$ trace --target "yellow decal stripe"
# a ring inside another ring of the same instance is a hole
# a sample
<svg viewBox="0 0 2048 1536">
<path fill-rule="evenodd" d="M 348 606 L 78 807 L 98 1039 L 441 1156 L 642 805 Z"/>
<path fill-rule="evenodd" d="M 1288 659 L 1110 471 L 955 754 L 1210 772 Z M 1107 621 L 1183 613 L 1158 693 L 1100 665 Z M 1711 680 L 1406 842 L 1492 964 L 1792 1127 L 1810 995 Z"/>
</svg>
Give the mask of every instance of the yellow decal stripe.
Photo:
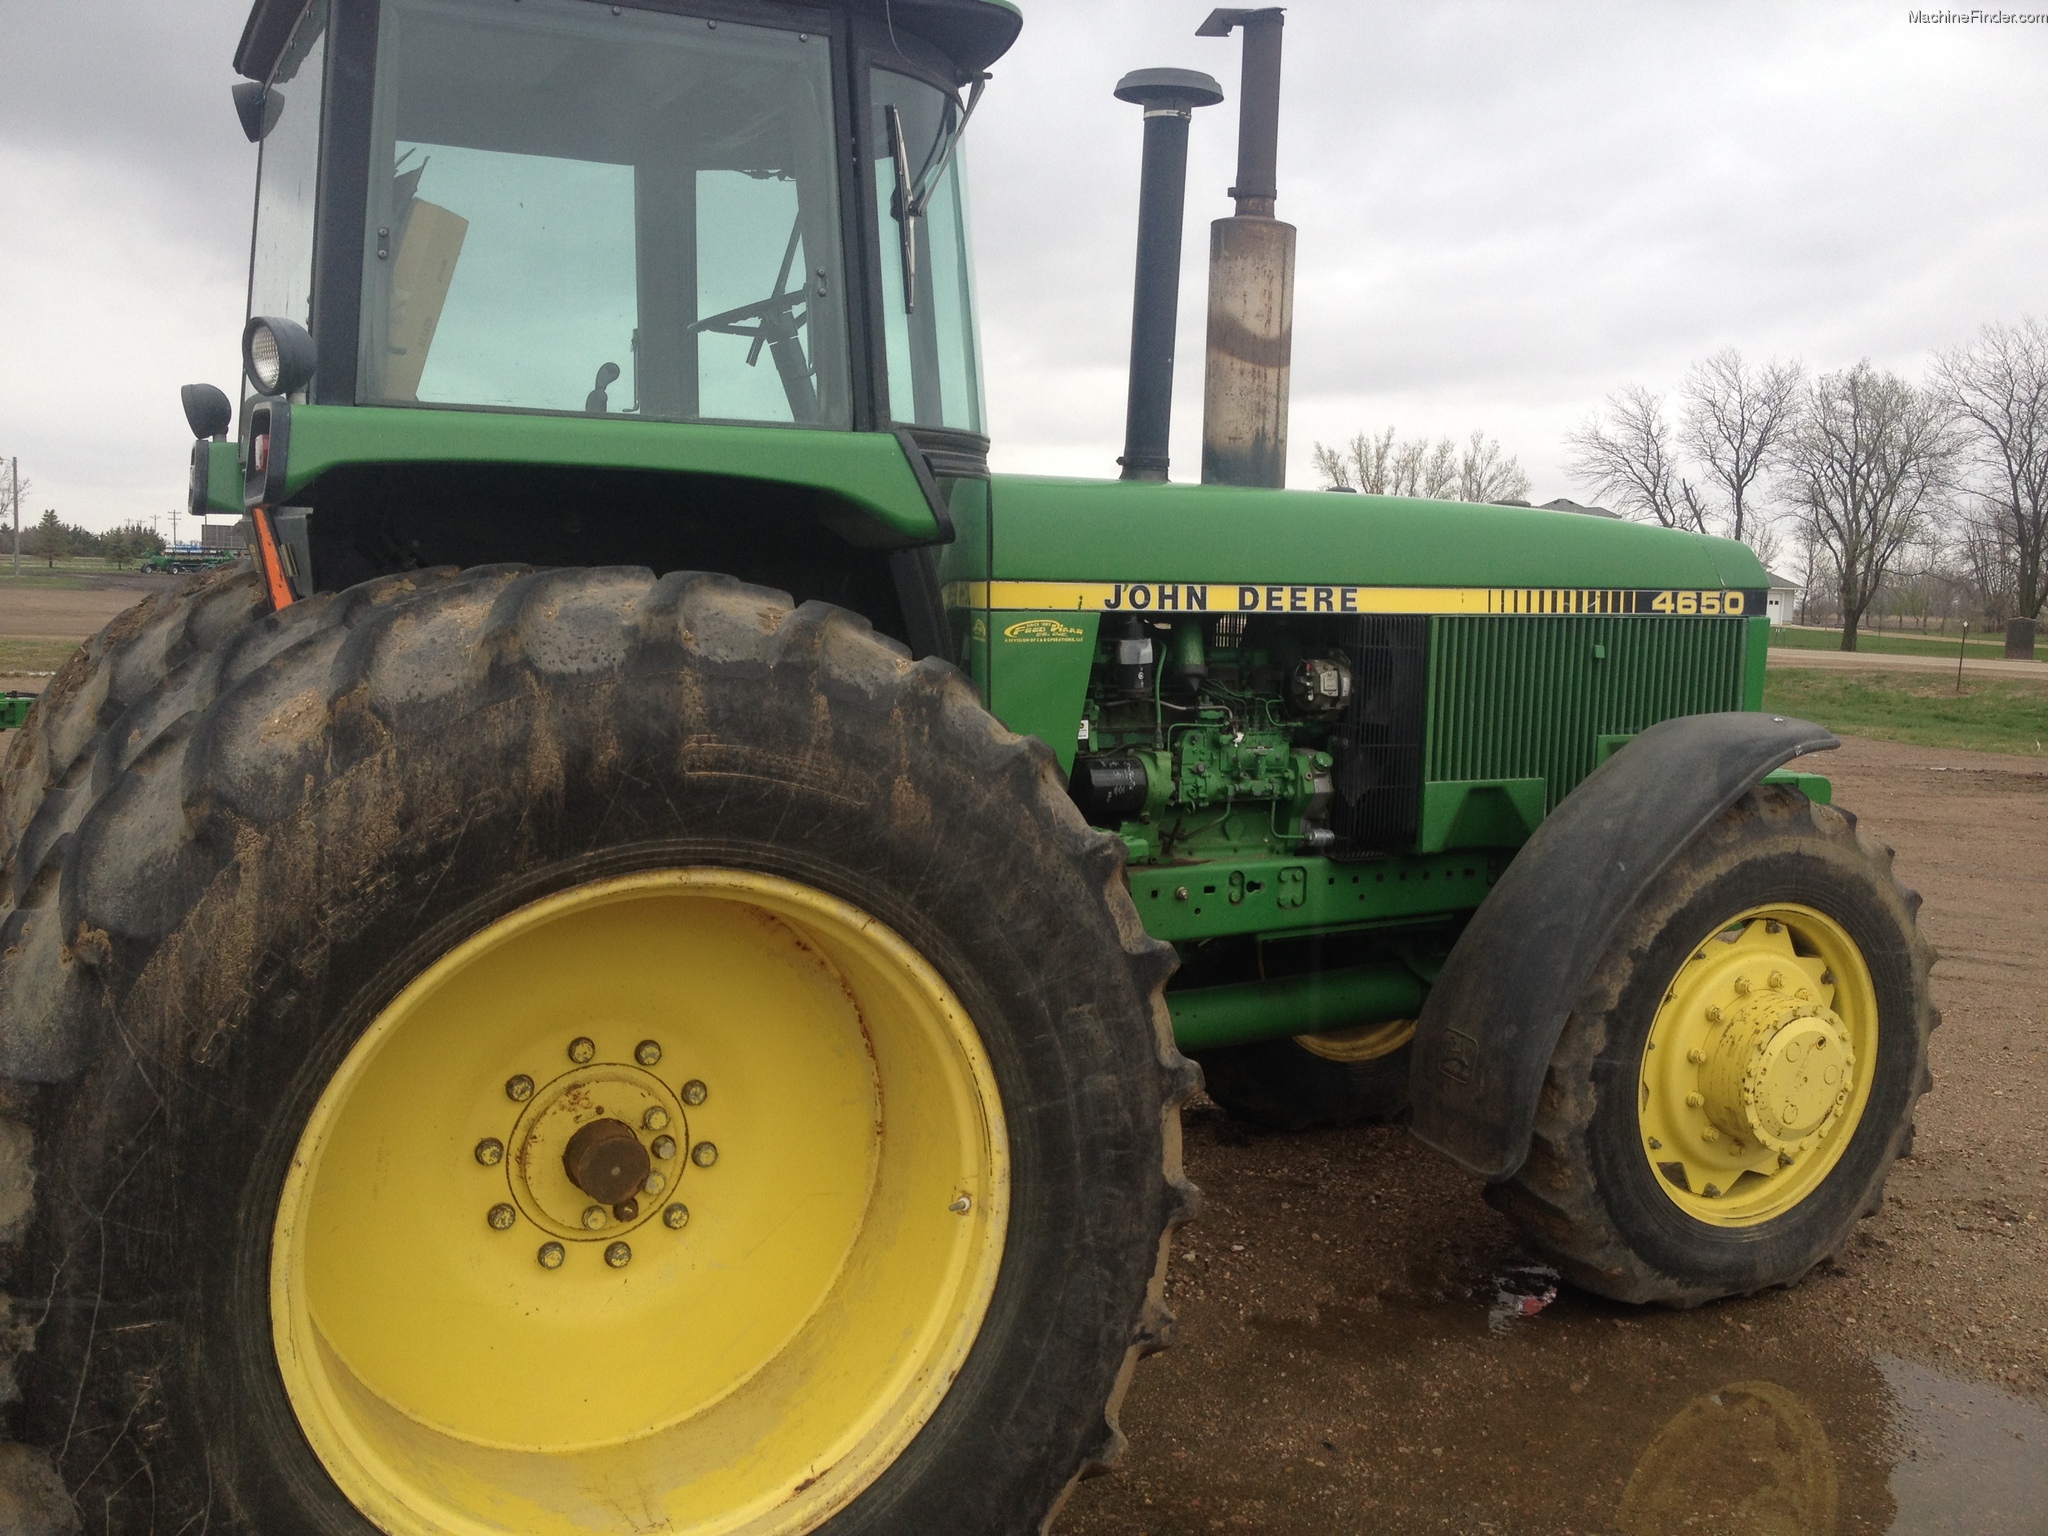
<svg viewBox="0 0 2048 1536">
<path fill-rule="evenodd" d="M 1280 583 L 1092 583 L 1002 580 L 949 583 L 944 595 L 947 606 L 998 610 L 1140 612 L 1167 615 L 1193 613 L 1384 614 L 1625 614 L 1646 611 L 1637 589 L 1452 588 Z"/>
</svg>

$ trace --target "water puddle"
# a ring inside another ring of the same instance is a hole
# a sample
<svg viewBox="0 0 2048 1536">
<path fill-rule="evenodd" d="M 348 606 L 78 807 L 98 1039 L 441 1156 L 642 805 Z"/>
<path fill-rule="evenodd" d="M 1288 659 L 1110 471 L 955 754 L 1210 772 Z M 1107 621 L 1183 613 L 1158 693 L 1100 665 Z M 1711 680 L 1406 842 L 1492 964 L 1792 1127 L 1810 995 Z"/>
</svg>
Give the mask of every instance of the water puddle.
<svg viewBox="0 0 2048 1536">
<path fill-rule="evenodd" d="M 1145 1499 L 1146 1531 L 1253 1528 L 1279 1535 L 1352 1529 L 1657 1536 L 2025 1536 L 2048 1532 L 2048 1411 L 1994 1387 L 1858 1348 L 1859 1334 L 1817 1325 L 1781 1295 L 1675 1313 L 1620 1308 L 1574 1290 L 1541 1265 L 1509 1261 L 1464 1279 L 1435 1277 L 1303 1317 L 1251 1317 L 1222 1368 L 1224 1379 L 1258 1383 L 1277 1411 L 1215 1415 L 1213 1445 L 1179 1442 L 1172 1479 Z"/>
</svg>

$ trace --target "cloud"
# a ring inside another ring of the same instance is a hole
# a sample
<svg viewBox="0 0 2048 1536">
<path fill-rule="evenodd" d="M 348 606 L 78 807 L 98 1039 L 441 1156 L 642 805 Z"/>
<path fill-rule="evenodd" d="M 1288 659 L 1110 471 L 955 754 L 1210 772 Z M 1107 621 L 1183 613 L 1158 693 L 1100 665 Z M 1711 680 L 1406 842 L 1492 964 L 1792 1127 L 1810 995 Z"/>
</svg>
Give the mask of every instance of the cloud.
<svg viewBox="0 0 2048 1536">
<path fill-rule="evenodd" d="M 1624 381 L 1668 390 L 1691 360 L 1726 344 L 1837 368 L 1865 355 L 1910 371 L 1987 320 L 2038 311 L 2048 212 L 2037 171 L 2048 148 L 2048 28 L 1913 26 L 1900 3 L 1658 5 L 1302 0 L 1288 11 L 1279 211 L 1300 228 L 1292 424 L 1294 484 L 1311 485 L 1310 446 L 1385 423 L 1439 435 L 1486 427 L 1533 473 L 1538 500 L 1564 492 L 1562 435 Z M 44 504 L 98 526 L 176 502 L 186 450 L 176 384 L 234 381 L 254 158 L 226 101 L 245 0 L 108 0 L 92 6 L 13 6 L 0 13 L 0 55 L 17 61 L 0 108 L 0 348 L 0 452 L 19 452 Z M 1180 476 L 1197 472 L 1208 220 L 1231 211 L 1239 44 L 1192 36 L 1209 6 L 1148 0 L 1031 0 L 1021 43 L 1002 63 L 969 137 L 985 357 L 996 462 L 1003 468 L 1113 475 L 1122 437 L 1141 118 L 1110 91 L 1126 70 L 1167 63 L 1216 74 L 1231 100 L 1194 118 L 1173 449 Z"/>
</svg>

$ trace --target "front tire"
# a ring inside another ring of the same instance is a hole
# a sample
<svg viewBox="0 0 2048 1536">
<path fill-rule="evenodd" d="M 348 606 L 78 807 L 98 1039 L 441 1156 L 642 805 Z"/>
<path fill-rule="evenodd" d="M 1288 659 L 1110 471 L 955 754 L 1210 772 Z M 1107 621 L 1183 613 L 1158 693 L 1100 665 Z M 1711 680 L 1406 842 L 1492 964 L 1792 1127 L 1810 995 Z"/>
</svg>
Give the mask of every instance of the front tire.
<svg viewBox="0 0 2048 1536">
<path fill-rule="evenodd" d="M 1675 859 L 1625 921 L 1576 1002 L 1547 1071 L 1530 1158 L 1489 1196 L 1574 1283 L 1619 1300 L 1683 1306 L 1794 1282 L 1845 1244 L 1858 1218 L 1878 1209 L 1889 1168 L 1908 1144 L 1915 1102 L 1930 1085 L 1926 1042 L 1938 1018 L 1928 997 L 1932 950 L 1916 928 L 1918 896 L 1894 881 L 1890 854 L 1843 812 L 1783 786 L 1760 786 L 1744 796 Z"/>
<path fill-rule="evenodd" d="M 1200 1054 L 1206 1094 L 1235 1118 L 1267 1130 L 1294 1132 L 1392 1121 L 1406 1109 L 1415 1021 L 1401 1020 L 1223 1048 Z"/>
<path fill-rule="evenodd" d="M 1129 1359 L 1164 1341 L 1163 1238 L 1193 1202 L 1179 1171 L 1177 1110 L 1194 1072 L 1172 1049 L 1160 990 L 1171 963 L 1130 910 L 1115 844 L 1080 825 L 1043 749 L 1000 730 L 950 667 L 911 663 L 852 616 L 713 577 L 491 569 L 390 578 L 246 624 L 103 727 L 85 809 L 71 800 L 58 880 L 30 883 L 65 939 L 49 972 L 11 972 L 0 1031 L 78 1060 L 34 1096 L 41 1188 L 15 1280 L 54 1299 L 31 1356 L 20 1438 L 49 1447 L 74 1494 L 118 1533 L 207 1521 L 258 1532 L 601 1531 L 1010 1532 L 1036 1526 L 1084 1469 L 1111 1459 Z M 565 1136 L 599 1119 L 619 1123 L 673 1183 L 614 1202 L 565 1177 Z M 33 810 L 10 855 L 45 846 Z"/>
</svg>

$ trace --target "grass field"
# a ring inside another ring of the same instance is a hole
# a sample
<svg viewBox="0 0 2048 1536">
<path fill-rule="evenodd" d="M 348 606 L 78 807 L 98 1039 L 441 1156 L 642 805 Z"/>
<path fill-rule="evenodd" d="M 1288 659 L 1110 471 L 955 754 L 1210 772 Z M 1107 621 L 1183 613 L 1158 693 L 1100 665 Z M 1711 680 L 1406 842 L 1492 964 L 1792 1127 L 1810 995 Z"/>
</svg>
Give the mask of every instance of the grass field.
<svg viewBox="0 0 2048 1536">
<path fill-rule="evenodd" d="M 1961 637 L 1955 634 L 1948 637 L 1864 630 L 1859 632 L 1858 653 L 1957 656 Z M 1772 629 L 1770 644 L 1777 648 L 1839 651 L 1840 630 L 1780 626 Z M 1971 658 L 1996 659 L 2003 657 L 2003 638 L 1996 637 L 1983 640 L 1972 639 L 1967 642 L 1967 653 Z"/>
<path fill-rule="evenodd" d="M 1764 702 L 1767 709 L 1814 721 L 1837 732 L 1920 745 L 2039 756 L 2048 754 L 2048 682 L 1965 679 L 1959 694 L 1954 679 L 1935 674 L 1819 671 L 1810 669 L 1782 669 L 1767 673 Z"/>
<path fill-rule="evenodd" d="M 15 674 L 56 671 L 79 646 L 77 641 L 0 637 L 0 674 Z"/>
</svg>

